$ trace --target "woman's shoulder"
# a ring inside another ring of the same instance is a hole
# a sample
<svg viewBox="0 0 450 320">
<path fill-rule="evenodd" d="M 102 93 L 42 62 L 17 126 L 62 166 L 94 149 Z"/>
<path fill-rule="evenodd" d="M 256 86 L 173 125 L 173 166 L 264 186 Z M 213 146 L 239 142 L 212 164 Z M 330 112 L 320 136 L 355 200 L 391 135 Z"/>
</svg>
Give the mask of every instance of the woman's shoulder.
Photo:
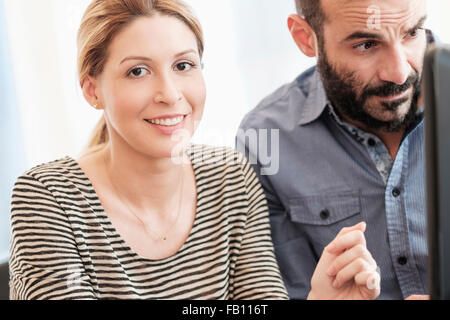
<svg viewBox="0 0 450 320">
<path fill-rule="evenodd" d="M 72 157 L 66 157 L 61 159 L 55 160 L 37 165 L 26 171 L 18 177 L 14 185 L 12 192 L 11 211 L 13 216 L 22 214 L 24 210 L 40 210 L 43 205 L 54 213 L 59 212 L 59 219 L 63 214 L 61 208 L 60 201 L 71 201 L 74 194 L 78 193 L 78 190 L 74 190 L 74 186 L 78 183 L 75 178 L 78 170 L 79 171 L 77 163 Z"/>
<path fill-rule="evenodd" d="M 257 180 L 256 175 L 253 168 L 246 157 L 241 153 L 231 147 L 223 146 L 213 146 L 196 144 L 190 146 L 189 152 L 193 167 L 197 174 L 201 174 L 211 178 L 212 176 L 221 177 L 225 176 L 234 181 L 240 176 L 239 180 L 245 185 L 252 184 L 255 179 Z"/>
<path fill-rule="evenodd" d="M 224 146 L 213 146 L 202 144 L 191 144 L 188 150 L 188 152 L 194 165 L 200 166 L 203 165 L 205 166 L 216 165 L 227 167 L 242 167 L 246 166 L 248 162 L 246 158 L 241 153 L 230 147 Z"/>
<path fill-rule="evenodd" d="M 74 172 L 78 170 L 78 166 L 76 161 L 72 157 L 66 156 L 66 157 L 44 163 L 37 165 L 26 171 L 18 177 L 18 181 L 23 179 L 30 180 L 36 180 L 42 182 L 52 178 L 50 177 L 66 177 L 73 176 Z"/>
</svg>

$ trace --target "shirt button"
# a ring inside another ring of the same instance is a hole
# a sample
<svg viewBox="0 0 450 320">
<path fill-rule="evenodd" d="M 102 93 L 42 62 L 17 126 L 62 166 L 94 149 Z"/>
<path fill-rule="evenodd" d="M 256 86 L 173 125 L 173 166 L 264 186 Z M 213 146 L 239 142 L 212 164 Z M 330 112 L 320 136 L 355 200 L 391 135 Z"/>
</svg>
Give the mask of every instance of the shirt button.
<svg viewBox="0 0 450 320">
<path fill-rule="evenodd" d="M 401 195 L 401 192 L 399 188 L 394 188 L 392 192 L 392 195 L 397 198 L 398 197 Z"/>
<path fill-rule="evenodd" d="M 329 214 L 330 215 L 328 210 L 326 209 L 325 209 L 321 211 L 320 214 L 321 219 L 325 220 L 329 218 Z"/>
<path fill-rule="evenodd" d="M 398 261 L 398 263 L 402 266 L 406 265 L 408 261 L 407 257 L 403 256 L 399 257 L 397 261 Z"/>
<path fill-rule="evenodd" d="M 370 147 L 374 147 L 376 145 L 376 141 L 372 138 L 369 138 L 368 140 L 368 144 Z"/>
</svg>

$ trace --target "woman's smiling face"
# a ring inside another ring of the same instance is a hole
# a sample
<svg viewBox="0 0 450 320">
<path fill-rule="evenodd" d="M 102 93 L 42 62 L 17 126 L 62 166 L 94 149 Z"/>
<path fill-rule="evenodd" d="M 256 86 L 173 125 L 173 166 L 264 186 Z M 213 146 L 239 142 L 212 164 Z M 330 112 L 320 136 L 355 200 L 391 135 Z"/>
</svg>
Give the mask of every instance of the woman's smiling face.
<svg viewBox="0 0 450 320">
<path fill-rule="evenodd" d="M 179 145 L 179 141 L 172 138 L 172 133 L 183 131 L 184 136 L 192 136 L 198 123 L 202 117 L 206 94 L 205 85 L 201 68 L 201 60 L 195 35 L 186 24 L 176 18 L 157 14 L 152 17 L 140 17 L 117 34 L 109 46 L 107 60 L 102 73 L 97 79 L 96 93 L 100 103 L 105 109 L 105 116 L 113 145 L 125 145 L 140 153 L 156 158 L 170 157 L 174 148 Z"/>
</svg>

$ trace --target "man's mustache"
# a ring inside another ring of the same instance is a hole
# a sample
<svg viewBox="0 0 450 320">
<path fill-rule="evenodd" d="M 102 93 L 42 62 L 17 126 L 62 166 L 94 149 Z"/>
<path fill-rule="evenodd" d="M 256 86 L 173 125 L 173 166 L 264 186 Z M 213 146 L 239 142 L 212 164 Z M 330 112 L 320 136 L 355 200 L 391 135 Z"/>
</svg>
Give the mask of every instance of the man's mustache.
<svg viewBox="0 0 450 320">
<path fill-rule="evenodd" d="M 366 98 L 370 96 L 377 96 L 382 97 L 395 96 L 407 91 L 408 90 L 419 81 L 419 75 L 416 73 L 408 78 L 406 82 L 400 85 L 391 82 L 387 82 L 383 85 L 379 87 L 373 88 L 368 88 L 364 91 L 363 98 Z"/>
</svg>

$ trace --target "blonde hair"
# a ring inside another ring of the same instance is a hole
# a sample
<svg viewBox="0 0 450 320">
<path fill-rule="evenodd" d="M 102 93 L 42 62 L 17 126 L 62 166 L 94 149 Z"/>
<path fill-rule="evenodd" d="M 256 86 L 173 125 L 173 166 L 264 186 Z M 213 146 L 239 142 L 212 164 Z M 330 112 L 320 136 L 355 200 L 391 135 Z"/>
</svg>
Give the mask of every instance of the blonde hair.
<svg viewBox="0 0 450 320">
<path fill-rule="evenodd" d="M 200 23 L 188 5 L 180 0 L 94 0 L 88 7 L 84 13 L 78 33 L 78 74 L 81 87 L 87 76 L 96 77 L 102 73 L 105 64 L 107 60 L 108 48 L 114 37 L 125 27 L 139 17 L 151 17 L 157 14 L 174 17 L 185 23 L 196 36 L 200 57 L 202 57 L 204 48 L 203 32 Z M 86 152 L 92 152 L 105 146 L 109 140 L 109 136 L 105 119 L 102 117 L 95 127 L 87 146 Z"/>
</svg>

